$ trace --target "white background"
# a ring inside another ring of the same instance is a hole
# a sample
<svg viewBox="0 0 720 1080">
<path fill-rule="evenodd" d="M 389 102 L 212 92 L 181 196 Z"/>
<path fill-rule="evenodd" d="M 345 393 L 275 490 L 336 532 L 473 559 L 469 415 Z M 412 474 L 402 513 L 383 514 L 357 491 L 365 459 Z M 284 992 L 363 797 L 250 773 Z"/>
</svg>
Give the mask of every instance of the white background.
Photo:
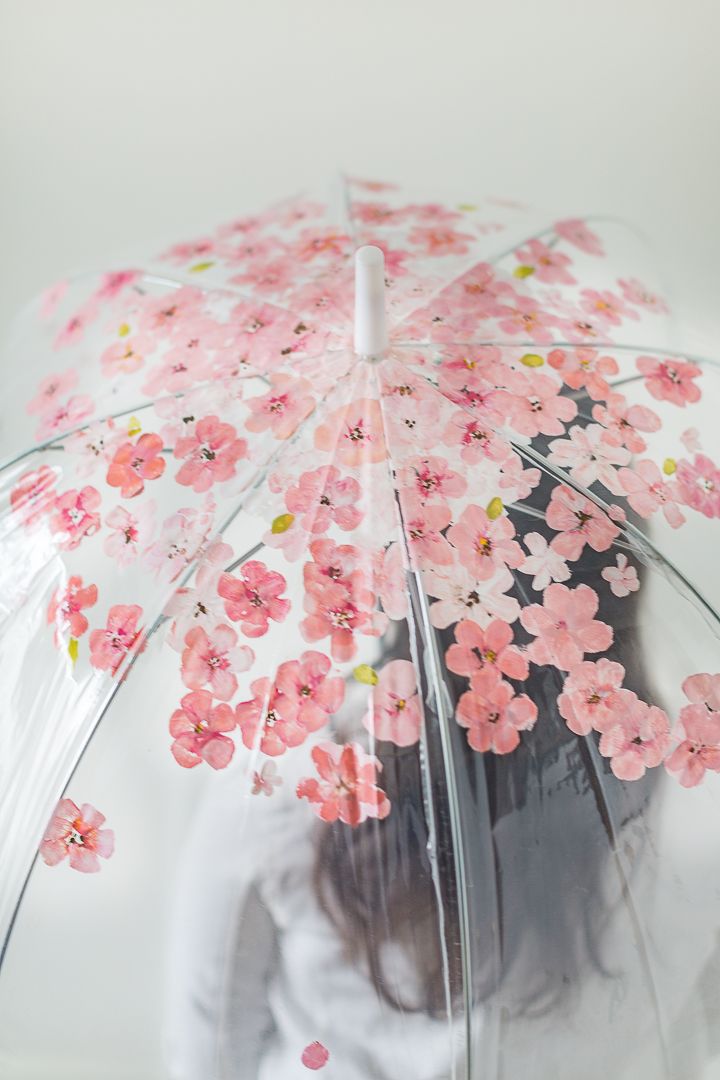
<svg viewBox="0 0 720 1080">
<path fill-rule="evenodd" d="M 483 194 L 511 195 L 563 213 L 614 213 L 635 222 L 651 236 L 680 311 L 689 315 L 688 348 L 712 354 L 720 321 L 720 121 L 720 6 L 712 0 L 495 0 L 355 0 L 14 0 L 0 0 L 0 335 L 16 307 L 61 274 L 115 264 L 125 251 L 155 250 L 300 188 L 324 181 L 339 168 L 361 175 L 426 182 L 428 194 L 450 187 L 469 198 Z"/>
</svg>

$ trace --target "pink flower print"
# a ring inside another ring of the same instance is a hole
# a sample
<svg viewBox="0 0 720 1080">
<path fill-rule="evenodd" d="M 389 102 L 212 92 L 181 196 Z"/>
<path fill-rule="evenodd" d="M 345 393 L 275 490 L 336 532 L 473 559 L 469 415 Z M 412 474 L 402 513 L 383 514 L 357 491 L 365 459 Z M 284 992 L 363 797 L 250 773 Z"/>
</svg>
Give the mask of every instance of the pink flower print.
<svg viewBox="0 0 720 1080">
<path fill-rule="evenodd" d="M 709 518 L 720 517 L 720 470 L 709 457 L 702 454 L 696 454 L 692 462 L 685 460 L 678 461 L 676 475 L 679 498 L 686 504 Z"/>
<path fill-rule="evenodd" d="M 343 746 L 327 741 L 314 746 L 310 754 L 321 779 L 307 778 L 300 781 L 296 788 L 297 798 L 307 798 L 318 817 L 327 822 L 340 821 L 353 827 L 370 818 L 384 819 L 390 813 L 390 801 L 377 784 L 377 776 L 382 770 L 382 765 L 376 757 L 365 753 L 360 744 L 348 743 Z"/>
<path fill-rule="evenodd" d="M 637 312 L 625 304 L 621 298 L 609 291 L 599 291 L 591 289 L 582 289 L 580 295 L 580 302 L 581 308 L 604 325 L 608 327 L 620 325 L 625 318 L 638 319 Z"/>
<path fill-rule="evenodd" d="M 623 447 L 614 445 L 606 439 L 605 429 L 598 424 L 591 424 L 585 427 L 574 425 L 568 431 L 569 438 L 552 440 L 549 444 L 549 462 L 569 471 L 570 477 L 577 483 L 584 487 L 589 487 L 598 481 L 615 494 L 619 494 L 622 489 L 618 487 L 617 468 L 628 464 L 632 458 L 630 452 Z"/>
<path fill-rule="evenodd" d="M 56 336 L 53 347 L 58 350 L 76 344 L 81 340 L 88 324 L 93 321 L 97 312 L 95 304 L 91 302 L 74 313 Z"/>
<path fill-rule="evenodd" d="M 77 476 L 89 476 L 100 463 L 109 464 L 118 448 L 126 439 L 125 432 L 116 428 L 113 419 L 98 421 L 68 436 L 65 442 L 66 453 L 77 454 L 80 460 L 76 466 Z"/>
<path fill-rule="evenodd" d="M 670 725 L 666 714 L 659 707 L 649 705 L 627 690 L 617 692 L 619 701 L 615 710 L 614 721 L 605 727 L 599 743 L 600 754 L 611 759 L 611 769 L 615 776 L 622 780 L 635 780 L 641 778 L 648 768 L 656 766 L 662 761 L 670 742 Z"/>
<path fill-rule="evenodd" d="M 662 425 L 660 419 L 654 411 L 642 405 L 629 405 L 623 395 L 616 393 L 608 395 L 606 406 L 599 404 L 594 405 L 592 412 L 594 419 L 604 427 L 606 432 L 605 441 L 616 446 L 624 446 L 634 454 L 641 453 L 646 449 L 646 442 L 638 432 L 650 433 L 658 431 Z"/>
<path fill-rule="evenodd" d="M 617 362 L 613 357 L 599 355 L 596 349 L 588 348 L 577 348 L 572 350 L 564 349 L 554 349 L 549 352 L 547 358 L 549 365 L 560 373 L 566 385 L 576 390 L 584 387 L 592 400 L 605 399 L 611 391 L 606 376 L 618 375 L 619 369 Z"/>
<path fill-rule="evenodd" d="M 496 617 L 510 623 L 517 619 L 520 610 L 518 600 L 505 594 L 513 587 L 513 577 L 505 567 L 498 571 L 493 578 L 479 582 L 471 572 L 460 564 L 446 570 L 427 569 L 423 574 L 423 583 L 428 594 L 438 600 L 430 607 L 430 617 L 433 627 L 443 629 L 462 619 L 470 619 L 485 627 Z"/>
<path fill-rule="evenodd" d="M 298 720 L 296 707 L 293 701 L 282 694 L 269 678 L 262 678 L 251 682 L 252 699 L 239 703 L 235 709 L 235 720 L 241 732 L 243 743 L 248 749 L 259 748 L 260 752 L 272 757 L 284 754 L 287 749 L 301 745 L 307 738 L 309 729 Z"/>
<path fill-rule="evenodd" d="M 449 670 L 459 675 L 469 677 L 486 666 L 492 667 L 502 674 L 514 679 L 523 680 L 528 677 L 529 669 L 528 661 L 522 651 L 513 644 L 513 631 L 509 624 L 499 619 L 495 619 L 483 630 L 472 620 L 463 620 L 454 627 L 455 643 L 450 645 L 446 653 L 446 663 Z"/>
<path fill-rule="evenodd" d="M 114 851 L 114 834 L 112 830 L 103 828 L 106 818 L 90 804 L 86 803 L 79 807 L 67 797 L 60 801 L 46 830 L 39 849 L 43 861 L 49 866 L 55 866 L 67 857 L 71 868 L 82 873 L 94 873 L 100 870 L 99 858 L 109 859 Z"/>
<path fill-rule="evenodd" d="M 692 704 L 701 704 L 714 711 L 720 711 L 720 674 L 711 675 L 707 673 L 698 673 L 687 678 L 682 685 L 683 692 Z"/>
<path fill-rule="evenodd" d="M 66 550 L 74 550 L 84 538 L 94 535 L 100 527 L 101 521 L 97 510 L 101 501 L 99 492 L 93 486 L 86 486 L 81 489 L 72 489 L 58 496 L 55 500 L 50 523 L 52 531 L 57 537 L 59 546 Z"/>
<path fill-rule="evenodd" d="M 641 516 L 646 518 L 652 516 L 658 509 L 662 509 L 665 518 L 671 527 L 678 528 L 684 523 L 685 518 L 678 506 L 679 489 L 676 482 L 666 481 L 657 465 L 649 459 L 642 459 L 630 468 L 621 468 L 618 475 L 619 483 L 626 494 L 630 506 Z"/>
<path fill-rule="evenodd" d="M 502 514 L 492 521 L 485 510 L 475 505 L 467 505 L 457 523 L 451 526 L 447 533 L 447 538 L 457 551 L 461 563 L 479 580 L 486 580 L 494 575 L 497 569 L 503 565 L 516 568 L 523 562 L 523 552 L 516 540 L 514 527 L 506 515 Z"/>
<path fill-rule="evenodd" d="M 164 614 L 173 619 L 168 641 L 172 648 L 182 652 L 187 632 L 200 624 L 206 628 L 217 625 L 226 617 L 222 598 L 217 594 L 217 587 L 225 565 L 232 560 L 233 552 L 231 546 L 217 539 L 209 546 L 197 571 L 194 587 L 183 587 L 176 590 L 165 605 Z"/>
<path fill-rule="evenodd" d="M 486 318 L 496 316 L 499 312 L 499 299 L 505 294 L 514 295 L 514 291 L 509 284 L 497 280 L 495 268 L 485 263 L 480 263 L 456 281 L 456 287 L 462 294 L 461 305 L 470 308 L 477 317 Z"/>
<path fill-rule="evenodd" d="M 202 291 L 188 285 L 159 296 L 148 296 L 143 299 L 140 314 L 139 324 L 141 332 L 154 336 L 159 334 L 164 336 L 174 332 L 177 326 L 199 314 L 205 302 L 205 297 Z"/>
<path fill-rule="evenodd" d="M 459 725 L 467 729 L 468 742 L 471 748 L 479 752 L 492 751 L 499 754 L 509 753 L 517 747 L 520 741 L 519 732 L 532 728 L 537 718 L 537 707 L 525 694 L 515 695 L 512 687 L 492 666 L 487 666 L 471 675 L 470 690 L 461 695 L 456 712 L 456 718 Z"/>
<path fill-rule="evenodd" d="M 46 321 L 52 317 L 67 291 L 68 285 L 68 281 L 64 279 L 58 281 L 49 287 L 42 293 L 40 315 L 41 320 Z"/>
<path fill-rule="evenodd" d="M 436 427 L 440 416 L 440 404 L 441 400 L 437 394 L 431 397 L 414 385 L 397 381 L 385 385 L 383 392 L 387 402 L 387 416 L 392 432 L 392 438 L 398 445 L 415 447 L 421 439 L 424 448 L 430 448 L 437 439 Z"/>
<path fill-rule="evenodd" d="M 464 477 L 450 468 L 448 461 L 444 458 L 435 456 L 423 457 L 418 456 L 409 459 L 399 471 L 399 477 L 406 490 L 406 497 L 414 497 L 423 504 L 462 496 L 466 491 L 467 483 Z"/>
<path fill-rule="evenodd" d="M 457 411 L 449 420 L 444 430 L 442 438 L 446 445 L 453 448 L 460 447 L 460 456 L 465 464 L 474 465 L 484 459 L 499 462 L 506 460 L 511 452 L 509 444 L 492 430 L 490 426 L 477 419 L 470 417 L 463 411 Z"/>
<path fill-rule="evenodd" d="M 648 391 L 655 399 L 670 402 L 683 408 L 688 404 L 698 402 L 701 397 L 701 391 L 694 381 L 702 374 L 701 369 L 697 364 L 673 359 L 660 360 L 656 357 L 642 356 L 636 359 L 637 368 L 645 378 L 645 385 Z"/>
<path fill-rule="evenodd" d="M 445 502 L 424 504 L 420 499 L 413 497 L 404 500 L 401 495 L 403 515 L 403 527 L 412 560 L 417 567 L 423 569 L 435 566 L 451 566 L 454 561 L 454 553 L 443 532 L 450 524 L 452 517 L 450 509 Z"/>
<path fill-rule="evenodd" d="M 55 471 L 47 465 L 41 465 L 39 469 L 23 473 L 13 488 L 10 495 L 10 504 L 14 513 L 20 514 L 26 526 L 33 525 L 47 513 L 54 508 L 56 496 L 54 488 L 57 481 L 57 477 Z"/>
<path fill-rule="evenodd" d="M 329 581 L 325 585 L 310 584 L 307 588 L 304 605 L 307 616 L 300 624 L 301 632 L 306 640 L 313 642 L 330 635 L 331 656 L 338 661 L 352 660 L 357 648 L 354 636 L 356 632 L 377 636 L 380 630 L 373 617 L 374 593 L 354 580 L 350 583 Z"/>
<path fill-rule="evenodd" d="M 565 219 L 554 224 L 554 228 L 558 236 L 570 243 L 587 254 L 595 256 L 603 256 L 604 252 L 599 237 L 580 219 Z"/>
<path fill-rule="evenodd" d="M 408 234 L 407 240 L 416 250 L 416 254 L 420 256 L 424 255 L 434 257 L 449 255 L 465 254 L 470 250 L 467 242 L 473 239 L 470 235 L 457 232 L 451 228 L 447 228 L 431 226 L 419 226 L 412 229 Z"/>
<path fill-rule="evenodd" d="M 289 705 L 296 720 L 309 732 L 316 731 L 326 723 L 331 715 L 339 709 L 344 699 L 345 687 L 343 677 L 329 675 L 332 661 L 324 654 L 310 649 L 302 653 L 299 660 L 284 662 L 278 668 L 275 680 L 275 688 Z"/>
<path fill-rule="evenodd" d="M 192 768 L 204 761 L 215 770 L 225 768 L 233 757 L 235 746 L 226 733 L 232 731 L 236 725 L 234 712 L 229 705 L 222 703 L 213 707 L 213 698 L 208 690 L 196 690 L 187 694 L 181 699 L 180 706 L 171 716 L 169 728 L 173 741 L 171 751 L 176 761 L 184 768 Z"/>
<path fill-rule="evenodd" d="M 511 451 L 508 457 L 504 459 L 500 466 L 499 488 L 506 502 L 511 503 L 528 497 L 540 481 L 541 473 L 539 469 L 533 468 L 524 468 L 522 459 L 515 451 Z"/>
<path fill-rule="evenodd" d="M 302 1064 L 308 1069 L 317 1071 L 322 1068 L 327 1064 L 330 1055 L 326 1047 L 320 1041 L 315 1041 L 306 1046 L 303 1051 L 301 1057 Z"/>
<path fill-rule="evenodd" d="M 249 431 L 256 432 L 270 430 L 276 439 L 287 439 L 294 433 L 301 421 L 311 413 L 315 404 L 311 391 L 311 385 L 306 379 L 284 374 L 272 376 L 272 389 L 266 394 L 248 399 L 250 414 L 245 426 Z"/>
<path fill-rule="evenodd" d="M 607 567 L 602 570 L 601 575 L 603 579 L 609 582 L 612 593 L 617 597 L 624 597 L 638 590 L 640 586 L 636 568 L 629 564 L 627 556 L 619 553 L 616 557 L 617 565 L 614 567 Z"/>
<path fill-rule="evenodd" d="M 235 474 L 237 461 L 247 455 L 247 441 L 237 437 L 236 429 L 230 424 L 221 422 L 217 416 L 209 416 L 198 421 L 193 432 L 177 441 L 174 450 L 175 458 L 186 459 L 176 475 L 177 482 L 199 493 L 205 492 L 215 483 L 231 479 Z"/>
<path fill-rule="evenodd" d="M 225 602 L 225 608 L 229 619 L 241 623 L 241 631 L 248 637 L 259 637 L 268 632 L 270 620 L 282 623 L 290 610 L 290 601 L 280 595 L 286 587 L 286 579 L 279 572 L 268 570 L 266 564 L 252 559 L 243 565 L 238 578 L 229 573 L 221 574 L 218 584 L 218 592 Z"/>
<path fill-rule="evenodd" d="M 392 542 L 387 547 L 378 551 L 373 559 L 373 585 L 382 606 L 383 611 L 388 618 L 395 620 L 406 618 L 408 611 L 408 598 L 405 567 L 400 543 Z"/>
<path fill-rule="evenodd" d="M 181 350 L 173 349 L 161 357 L 148 372 L 142 387 L 144 393 L 151 397 L 163 394 L 177 394 L 188 390 L 196 384 L 209 377 L 210 373 L 205 355 L 199 351 L 195 352 L 185 349 Z"/>
<path fill-rule="evenodd" d="M 524 541 L 527 548 L 530 553 L 519 566 L 521 573 L 534 575 L 532 583 L 533 590 L 543 591 L 551 582 L 562 582 L 568 580 L 571 575 L 570 570 L 564 558 L 541 534 L 533 532 L 525 535 Z"/>
<path fill-rule="evenodd" d="M 605 512 L 588 498 L 563 484 L 553 490 L 546 512 L 547 525 L 560 533 L 552 541 L 551 548 L 565 558 L 573 561 L 579 558 L 586 543 L 597 552 L 607 550 L 621 530 L 613 523 Z"/>
<path fill-rule="evenodd" d="M 720 713 L 708 710 L 702 705 L 689 705 L 682 709 L 674 734 L 681 741 L 665 761 L 665 768 L 685 787 L 697 786 L 704 778 L 706 770 L 720 772 Z"/>
<path fill-rule="evenodd" d="M 334 521 L 342 531 L 349 531 L 357 527 L 362 519 L 363 513 L 358 504 L 361 497 L 361 487 L 353 477 L 342 477 L 338 469 L 332 465 L 305 472 L 299 478 L 298 482 L 289 488 L 286 495 L 286 507 L 294 515 L 302 515 L 299 522 L 301 528 L 311 533 L 325 533 Z"/>
<path fill-rule="evenodd" d="M 182 680 L 189 689 L 198 690 L 209 685 L 213 695 L 222 701 L 228 701 L 237 689 L 236 672 L 243 672 L 251 666 L 253 659 L 252 650 L 246 646 L 237 646 L 237 635 L 231 627 L 220 624 L 209 633 L 202 627 L 195 627 L 186 634 L 185 645 L 182 655 Z"/>
<path fill-rule="evenodd" d="M 292 250 L 292 257 L 304 262 L 311 262 L 319 259 L 334 260 L 340 257 L 347 257 L 350 250 L 350 238 L 331 227 L 321 228 L 316 225 L 301 232 Z"/>
<path fill-rule="evenodd" d="M 137 605 L 114 605 L 109 609 L 106 627 L 92 631 L 89 639 L 91 664 L 98 670 L 107 670 L 114 675 L 127 655 L 140 644 L 141 629 L 137 625 L 142 615 L 142 608 Z"/>
<path fill-rule="evenodd" d="M 259 771 L 254 771 L 253 776 L 252 794 L 255 795 L 262 793 L 269 797 L 273 794 L 275 788 L 282 785 L 282 779 L 278 774 L 277 767 L 274 761 L 267 761 Z"/>
<path fill-rule="evenodd" d="M 57 402 L 51 405 L 42 415 L 41 422 L 36 433 L 36 440 L 39 442 L 64 433 L 78 425 L 94 412 L 94 403 L 88 395 L 74 395 L 63 403 Z"/>
<path fill-rule="evenodd" d="M 138 335 L 131 337 L 125 338 L 109 346 L 103 353 L 101 357 L 101 363 L 103 375 L 109 378 L 122 374 L 130 374 L 142 367 L 147 356 L 152 353 L 154 346 L 152 339 L 146 335 Z"/>
<path fill-rule="evenodd" d="M 155 506 L 152 501 L 142 506 L 134 507 L 130 510 L 120 506 L 115 507 L 105 518 L 105 524 L 110 531 L 105 540 L 103 550 L 121 566 L 128 566 L 138 557 L 139 553 L 147 547 L 151 541 L 155 530 Z"/>
<path fill-rule="evenodd" d="M 557 582 L 547 587 L 543 595 L 543 604 L 532 604 L 520 610 L 520 620 L 524 628 L 536 638 L 527 648 L 529 659 L 539 665 L 551 664 L 563 670 L 570 670 L 583 660 L 585 653 L 595 653 L 605 651 L 613 642 L 613 632 L 610 626 L 594 618 L 598 608 L 598 594 L 587 585 L 582 584 L 573 589 Z"/>
<path fill-rule="evenodd" d="M 528 242 L 527 247 L 516 250 L 515 255 L 521 265 L 520 269 L 533 272 L 538 281 L 548 284 L 573 285 L 577 282 L 567 268 L 573 263 L 569 256 L 549 246 L 538 239 L 533 239 Z"/>
<path fill-rule="evenodd" d="M 136 270 L 130 269 L 129 270 L 113 271 L 103 274 L 100 285 L 94 294 L 94 298 L 98 300 L 110 300 L 117 296 L 120 292 L 135 281 L 138 277 L 140 272 Z"/>
<path fill-rule="evenodd" d="M 509 401 L 509 422 L 512 429 L 517 433 L 534 438 L 539 434 L 550 435 L 560 435 L 565 433 L 565 424 L 575 418 L 577 411 L 577 406 L 573 399 L 560 395 L 561 385 L 549 376 L 535 372 L 531 375 L 515 371 L 508 385 L 512 391 Z"/>
<path fill-rule="evenodd" d="M 510 301 L 505 300 L 499 310 L 498 327 L 500 331 L 511 336 L 521 335 L 523 338 L 539 344 L 548 344 L 552 342 L 553 334 L 552 330 L 555 320 L 549 313 L 543 311 L 537 300 L 524 296 L 517 296 Z"/>
<path fill-rule="evenodd" d="M 111 487 L 119 487 L 121 495 L 126 498 L 137 496 L 144 490 L 145 481 L 159 478 L 165 471 L 165 461 L 162 455 L 163 443 L 159 435 L 148 433 L 141 435 L 135 443 L 129 441 L 124 443 L 116 452 L 107 472 L 106 481 Z"/>
<path fill-rule="evenodd" d="M 633 304 L 656 314 L 667 313 L 668 309 L 667 305 L 660 297 L 646 289 L 644 285 L 635 279 L 623 280 L 618 281 L 624 299 Z"/>
<path fill-rule="evenodd" d="M 621 664 L 602 658 L 598 662 L 584 661 L 574 666 L 564 681 L 562 692 L 558 697 L 558 710 L 567 723 L 568 728 L 576 735 L 586 735 L 593 730 L 601 732 L 614 725 L 617 711 L 622 707 L 622 696 L 619 692 L 626 672 Z"/>
<path fill-rule="evenodd" d="M 54 409 L 61 397 L 69 393 L 76 386 L 78 379 L 77 371 L 70 369 L 65 372 L 46 376 L 39 384 L 36 395 L 27 405 L 26 411 L 31 414 L 44 414 Z"/>
<path fill-rule="evenodd" d="M 353 467 L 385 460 L 387 454 L 383 430 L 383 421 L 379 403 L 376 399 L 363 398 L 356 400 L 333 411 L 316 429 L 314 437 L 315 447 L 320 450 L 331 452 L 340 463 Z"/>
<path fill-rule="evenodd" d="M 422 721 L 422 714 L 415 670 L 413 664 L 407 660 L 397 659 L 386 664 L 379 674 L 377 683 L 372 687 L 372 695 L 368 710 L 363 722 L 370 733 L 377 739 L 391 742 L 398 746 L 412 746 L 419 740 Z"/>
<path fill-rule="evenodd" d="M 182 508 L 167 518 L 163 523 L 160 536 L 143 554 L 143 558 L 151 569 L 164 580 L 169 581 L 175 580 L 180 573 L 193 562 L 204 545 L 213 526 L 215 507 L 214 501 L 208 495 L 202 508 Z"/>
<path fill-rule="evenodd" d="M 83 635 L 88 629 L 88 619 L 83 613 L 84 609 L 94 606 L 97 601 L 98 590 L 95 584 L 83 587 L 81 576 L 71 576 L 67 582 L 56 591 L 50 603 L 47 613 L 47 623 L 55 625 L 55 638 L 57 644 L 66 634 L 76 639 Z"/>
<path fill-rule="evenodd" d="M 702 449 L 698 428 L 691 427 L 685 430 L 680 436 L 680 440 L 685 448 L 690 453 L 699 453 Z"/>
</svg>

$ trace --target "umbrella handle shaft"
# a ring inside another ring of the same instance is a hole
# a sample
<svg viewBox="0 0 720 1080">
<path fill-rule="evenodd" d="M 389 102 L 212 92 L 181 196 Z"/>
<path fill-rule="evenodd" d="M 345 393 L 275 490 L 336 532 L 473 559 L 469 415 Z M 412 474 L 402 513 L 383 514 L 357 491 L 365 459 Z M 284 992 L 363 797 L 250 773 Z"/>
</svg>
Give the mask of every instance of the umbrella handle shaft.
<svg viewBox="0 0 720 1080">
<path fill-rule="evenodd" d="M 359 356 L 373 357 L 382 355 L 388 347 L 387 325 L 385 303 L 385 270 L 384 255 L 381 249 L 367 244 L 357 250 L 355 256 L 355 315 L 354 338 L 355 351 Z"/>
</svg>

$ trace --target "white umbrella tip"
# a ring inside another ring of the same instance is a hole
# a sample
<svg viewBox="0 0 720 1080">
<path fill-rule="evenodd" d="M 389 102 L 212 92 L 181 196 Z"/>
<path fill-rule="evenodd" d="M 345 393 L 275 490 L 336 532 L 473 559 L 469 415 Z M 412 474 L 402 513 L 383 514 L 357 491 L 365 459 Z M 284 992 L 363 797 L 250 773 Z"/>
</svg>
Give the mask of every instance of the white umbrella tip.
<svg viewBox="0 0 720 1080">
<path fill-rule="evenodd" d="M 387 348 L 388 343 L 385 304 L 385 266 L 384 255 L 381 249 L 372 245 L 364 245 L 357 250 L 355 256 L 355 350 L 358 355 L 369 357 L 381 356 Z"/>
</svg>

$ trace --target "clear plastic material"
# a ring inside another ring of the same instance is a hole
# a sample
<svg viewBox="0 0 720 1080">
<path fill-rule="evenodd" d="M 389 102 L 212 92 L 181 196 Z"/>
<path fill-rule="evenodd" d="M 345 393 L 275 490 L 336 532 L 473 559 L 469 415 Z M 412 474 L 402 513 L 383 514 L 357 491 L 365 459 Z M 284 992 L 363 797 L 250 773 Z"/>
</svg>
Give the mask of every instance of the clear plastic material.
<svg viewBox="0 0 720 1080">
<path fill-rule="evenodd" d="M 612 223 L 544 222 L 497 202 L 441 206 L 353 180 L 346 189 L 350 218 L 334 228 L 328 208 L 303 200 L 239 222 L 137 269 L 82 279 L 50 292 L 19 319 L 11 340 L 0 515 L 1 936 L 6 945 L 0 975 L 0 1075 L 19 1080 L 301 1080 L 315 1070 L 328 1080 L 707 1079 L 720 1076 L 720 827 L 720 686 L 716 520 L 720 515 L 720 440 L 711 409 L 720 392 L 715 366 L 682 353 L 632 235 Z M 368 242 L 385 251 L 391 341 L 386 357 L 369 361 L 352 352 L 352 252 Z"/>
</svg>

